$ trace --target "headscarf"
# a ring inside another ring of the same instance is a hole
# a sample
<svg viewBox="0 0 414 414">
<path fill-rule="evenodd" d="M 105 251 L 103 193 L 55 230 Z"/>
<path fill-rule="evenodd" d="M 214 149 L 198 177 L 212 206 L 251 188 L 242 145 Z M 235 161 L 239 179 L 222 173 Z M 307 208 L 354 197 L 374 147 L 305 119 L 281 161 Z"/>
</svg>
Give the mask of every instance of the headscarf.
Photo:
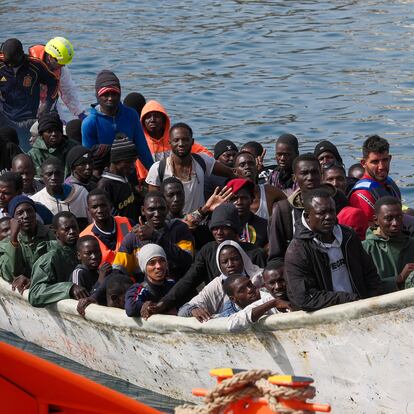
<svg viewBox="0 0 414 414">
<path fill-rule="evenodd" d="M 232 240 L 225 240 L 218 246 L 216 254 L 216 262 L 217 266 L 221 273 L 220 275 L 224 281 L 228 276 L 222 273 L 220 266 L 219 257 L 221 251 L 224 247 L 231 246 L 237 249 L 241 257 L 243 264 L 244 269 L 244 273 L 251 279 L 253 284 L 257 286 L 262 286 L 262 275 L 263 269 L 256 265 L 252 263 L 251 259 L 249 257 L 241 247 L 238 243 Z"/>
<path fill-rule="evenodd" d="M 146 267 L 149 261 L 155 257 L 162 257 L 167 261 L 166 253 L 162 247 L 156 244 L 151 243 L 143 246 L 138 252 L 138 260 L 139 266 L 141 270 L 145 275 L 146 273 Z"/>
</svg>

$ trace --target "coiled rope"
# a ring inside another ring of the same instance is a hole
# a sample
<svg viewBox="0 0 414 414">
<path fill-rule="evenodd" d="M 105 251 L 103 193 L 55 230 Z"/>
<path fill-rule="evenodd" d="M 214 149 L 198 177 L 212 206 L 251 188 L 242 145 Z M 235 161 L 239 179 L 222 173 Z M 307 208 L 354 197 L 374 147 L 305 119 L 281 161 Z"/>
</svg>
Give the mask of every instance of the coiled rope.
<svg viewBox="0 0 414 414">
<path fill-rule="evenodd" d="M 194 405 L 186 404 L 175 408 L 175 414 L 217 414 L 229 404 L 245 398 L 258 398 L 262 397 L 266 399 L 270 409 L 276 413 L 281 414 L 311 414 L 310 411 L 297 410 L 289 408 L 279 402 L 278 398 L 287 399 L 294 399 L 303 401 L 314 398 L 316 391 L 313 386 L 308 386 L 297 388 L 272 384 L 266 378 L 278 374 L 269 370 L 250 370 L 238 373 L 216 385 L 204 398 L 204 405 Z"/>
</svg>

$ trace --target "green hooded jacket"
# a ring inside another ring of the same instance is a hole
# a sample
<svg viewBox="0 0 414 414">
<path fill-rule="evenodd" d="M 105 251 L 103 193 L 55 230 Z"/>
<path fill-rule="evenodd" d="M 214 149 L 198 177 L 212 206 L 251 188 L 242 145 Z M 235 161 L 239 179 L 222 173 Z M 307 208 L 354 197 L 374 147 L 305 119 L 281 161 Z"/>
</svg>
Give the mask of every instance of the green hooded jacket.
<svg viewBox="0 0 414 414">
<path fill-rule="evenodd" d="M 61 160 L 66 169 L 65 172 L 65 176 L 70 174 L 66 166 L 66 157 L 69 151 L 75 146 L 80 145 L 80 144 L 73 140 L 66 138 L 59 147 L 55 148 L 48 148 L 42 137 L 38 137 L 34 143 L 31 150 L 28 153 L 32 159 L 35 165 L 36 169 L 36 174 L 41 177 L 41 166 L 44 161 L 48 158 L 52 156 L 57 158 Z"/>
<path fill-rule="evenodd" d="M 2 253 L 0 261 L 0 274 L 2 278 L 11 283 L 16 276 L 23 275 L 30 278 L 33 264 L 43 255 L 47 253 L 49 249 L 51 241 L 54 240 L 54 233 L 48 228 L 50 227 L 38 223 L 36 234 L 33 238 L 30 238 L 26 235 L 19 233 L 18 238 L 19 245 L 16 248 L 9 240 L 2 242 Z"/>
<path fill-rule="evenodd" d="M 362 243 L 364 248 L 374 261 L 381 279 L 384 283 L 384 294 L 398 290 L 396 279 L 407 263 L 414 263 L 414 238 L 403 233 L 399 236 L 394 238 L 385 239 L 379 235 L 375 229 L 369 228 L 366 234 L 366 239 Z"/>
<path fill-rule="evenodd" d="M 57 242 L 51 242 L 50 251 L 38 259 L 33 266 L 32 273 L 32 280 L 28 298 L 31 305 L 37 307 L 43 307 L 61 300 L 70 298 L 70 293 L 73 283 L 69 281 L 72 272 L 79 262 L 77 259 L 76 247 L 64 246 Z"/>
</svg>

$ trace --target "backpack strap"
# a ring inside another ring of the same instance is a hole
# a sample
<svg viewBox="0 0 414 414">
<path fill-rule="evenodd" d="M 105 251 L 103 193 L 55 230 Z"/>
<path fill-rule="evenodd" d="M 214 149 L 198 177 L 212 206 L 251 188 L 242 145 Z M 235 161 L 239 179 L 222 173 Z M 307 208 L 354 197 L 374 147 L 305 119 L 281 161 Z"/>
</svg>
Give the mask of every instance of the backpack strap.
<svg viewBox="0 0 414 414">
<path fill-rule="evenodd" d="M 205 161 L 201 155 L 196 153 L 194 153 L 193 155 L 192 153 L 192 158 L 199 164 L 202 169 L 204 173 L 205 174 L 207 167 Z"/>
<path fill-rule="evenodd" d="M 161 184 L 163 180 L 165 173 L 166 166 L 166 162 L 167 158 L 164 158 L 160 160 L 158 168 L 158 176 L 160 183 Z"/>
</svg>

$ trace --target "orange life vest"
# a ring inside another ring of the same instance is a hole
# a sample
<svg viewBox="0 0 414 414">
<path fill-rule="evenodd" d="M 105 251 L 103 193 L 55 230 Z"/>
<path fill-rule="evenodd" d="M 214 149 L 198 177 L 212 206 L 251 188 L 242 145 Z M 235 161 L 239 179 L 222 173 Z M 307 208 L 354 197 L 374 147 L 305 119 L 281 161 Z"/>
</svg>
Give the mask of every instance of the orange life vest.
<svg viewBox="0 0 414 414">
<path fill-rule="evenodd" d="M 35 57 L 44 62 L 45 46 L 43 45 L 36 45 L 29 48 L 29 56 Z M 52 71 L 49 69 L 55 76 L 58 79 L 60 79 L 61 73 L 61 68 L 57 68 L 57 69 Z"/>
<path fill-rule="evenodd" d="M 124 237 L 132 228 L 132 227 L 129 221 L 126 217 L 119 216 L 115 216 L 114 218 L 116 225 L 116 238 L 117 236 L 116 246 L 115 250 L 111 250 L 91 231 L 94 225 L 93 223 L 86 227 L 80 234 L 80 236 L 91 235 L 95 237 L 98 241 L 102 254 L 102 258 L 101 265 L 106 262 L 112 264 L 115 258 L 116 254 L 119 249 Z"/>
</svg>

